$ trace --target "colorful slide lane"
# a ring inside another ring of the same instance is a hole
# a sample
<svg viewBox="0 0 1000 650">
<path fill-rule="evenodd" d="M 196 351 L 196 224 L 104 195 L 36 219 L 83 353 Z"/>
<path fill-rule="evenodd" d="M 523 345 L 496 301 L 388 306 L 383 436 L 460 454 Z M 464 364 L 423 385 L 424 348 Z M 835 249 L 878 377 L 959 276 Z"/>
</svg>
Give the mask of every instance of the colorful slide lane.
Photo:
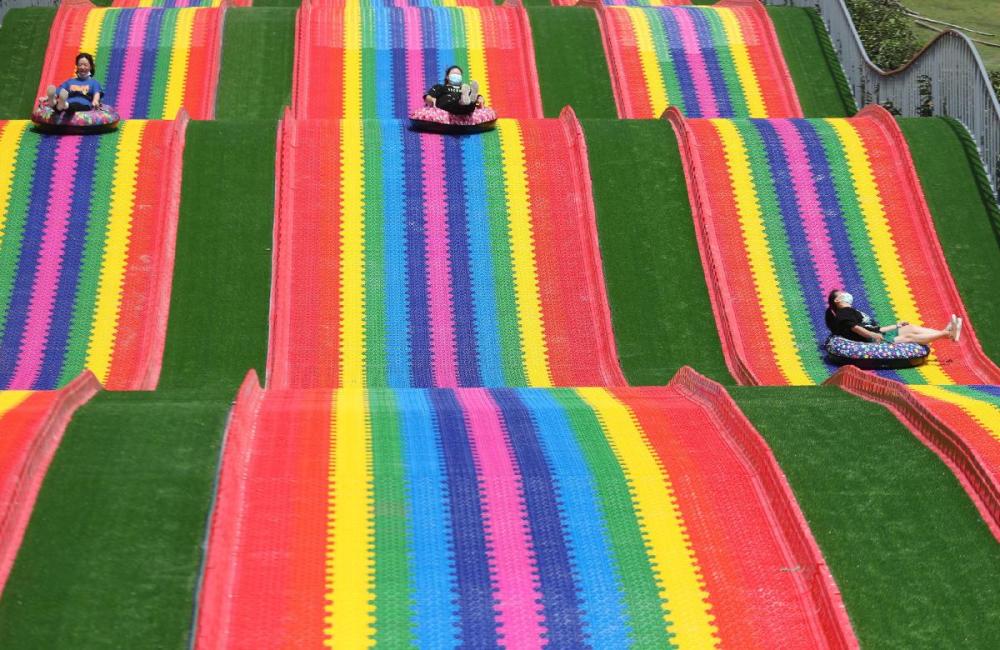
<svg viewBox="0 0 1000 650">
<path fill-rule="evenodd" d="M 698 396 L 697 388 L 419 389 L 260 390 L 253 375 L 241 391 L 230 424 L 212 524 L 196 628 L 197 648 L 360 647 L 374 642 L 396 647 L 657 647 L 844 647 L 855 643 L 834 586 L 792 498 L 772 497 L 791 494 L 765 446 L 731 400 Z M 769 460 L 777 486 L 765 481 L 736 430 L 754 439 Z M 793 539 L 783 532 L 781 507 L 791 510 Z"/>
<path fill-rule="evenodd" d="M 58 391 L 0 391 L 0 594 L 3 589 L 19 548 L 44 476 L 70 418 L 77 408 L 88 401 L 101 387 L 91 373 L 84 373 Z"/>
<path fill-rule="evenodd" d="M 857 307 L 886 324 L 904 321 L 942 328 L 953 311 L 967 320 L 961 344 L 939 340 L 928 363 L 920 368 L 884 373 L 905 383 L 950 384 L 1000 384 L 1000 370 L 983 354 L 949 271 L 904 140 L 890 114 L 879 107 L 869 107 L 852 119 L 782 120 L 688 120 L 672 109 L 669 116 L 680 140 L 706 278 L 729 369 L 742 384 L 803 385 L 822 383 L 835 369 L 825 363 L 821 347 L 828 334 L 824 321 L 827 293 L 835 288 L 845 288 L 855 295 Z"/>
<path fill-rule="evenodd" d="M 35 133 L 27 121 L 0 122 L 0 281 L 0 389 L 53 389 L 64 385 L 87 368 L 106 388 L 118 390 L 152 389 L 156 385 L 163 348 L 170 291 L 186 118 L 174 121 L 124 121 L 115 133 L 97 136 L 52 136 Z"/>
<path fill-rule="evenodd" d="M 216 89 L 220 64 L 222 31 L 225 8 L 95 8 L 87 2 L 62 3 L 52 26 L 38 95 L 42 95 L 47 84 L 58 84 L 73 74 L 74 56 L 82 50 L 95 56 L 96 76 L 106 90 L 106 101 L 117 109 L 122 118 L 175 119 L 181 108 L 185 108 L 192 119 L 210 119 L 214 118 Z"/>
<path fill-rule="evenodd" d="M 422 104 L 422 96 L 432 84 L 441 83 L 447 65 L 460 65 L 468 77 L 479 82 L 479 91 L 502 118 L 541 118 L 543 114 L 530 27 L 526 11 L 521 7 L 406 7 L 360 6 L 351 2 L 343 6 L 323 5 L 306 1 L 298 13 L 293 88 L 293 110 L 298 118 L 339 118 L 402 119 Z"/>
<path fill-rule="evenodd" d="M 279 135 L 278 188 L 268 374 L 268 388 L 376 386 L 408 387 L 625 385 L 616 355 L 599 254 L 583 135 L 575 118 L 568 109 L 559 120 L 500 120 L 497 130 L 472 138 L 449 138 L 413 132 L 401 121 L 326 121 L 285 119 Z"/>
<path fill-rule="evenodd" d="M 753 0 L 723 0 L 713 6 L 621 7 L 599 7 L 599 20 L 618 111 L 620 118 L 657 118 L 669 107 L 675 107 L 689 117 L 772 117 L 791 118 L 803 115 L 794 86 L 769 16 L 763 5 Z"/>
<path fill-rule="evenodd" d="M 920 385 L 908 386 L 851 368 L 845 368 L 834 375 L 828 382 L 865 399 L 882 404 L 900 419 L 924 444 L 937 453 L 954 473 L 977 507 L 993 534 L 1000 542 L 1000 385 Z"/>
</svg>

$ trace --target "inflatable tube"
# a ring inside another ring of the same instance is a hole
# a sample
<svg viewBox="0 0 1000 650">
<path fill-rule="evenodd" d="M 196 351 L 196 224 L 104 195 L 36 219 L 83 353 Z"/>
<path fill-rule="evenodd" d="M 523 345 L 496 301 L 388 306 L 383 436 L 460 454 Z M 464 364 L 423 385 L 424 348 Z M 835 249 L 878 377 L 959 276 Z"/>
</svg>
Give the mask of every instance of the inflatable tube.
<svg viewBox="0 0 1000 650">
<path fill-rule="evenodd" d="M 830 336 L 824 346 L 831 362 L 837 365 L 852 365 L 866 369 L 897 369 L 919 366 L 927 360 L 930 350 L 927 346 L 914 343 L 874 343 L 853 341 L 839 336 Z"/>
<path fill-rule="evenodd" d="M 44 98 L 40 98 L 30 118 L 40 131 L 57 134 L 88 134 L 109 132 L 117 128 L 120 119 L 118 113 L 110 105 L 103 105 L 99 108 L 90 111 L 60 112 L 44 103 Z"/>
<path fill-rule="evenodd" d="M 489 108 L 476 108 L 471 115 L 456 115 L 436 107 L 422 107 L 410 113 L 411 127 L 415 130 L 446 134 L 467 134 L 480 133 L 494 129 L 496 125 L 497 116 L 494 110 Z"/>
</svg>

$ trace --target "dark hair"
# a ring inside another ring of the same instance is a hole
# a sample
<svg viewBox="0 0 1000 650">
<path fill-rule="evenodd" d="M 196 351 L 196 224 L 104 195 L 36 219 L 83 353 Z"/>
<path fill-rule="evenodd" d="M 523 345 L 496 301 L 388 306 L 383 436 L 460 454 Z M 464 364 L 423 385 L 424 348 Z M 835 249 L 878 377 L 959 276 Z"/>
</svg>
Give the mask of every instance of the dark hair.
<svg viewBox="0 0 1000 650">
<path fill-rule="evenodd" d="M 842 289 L 833 289 L 828 295 L 828 306 L 831 310 L 835 310 L 835 299 L 837 295 L 842 292 Z"/>
<path fill-rule="evenodd" d="M 448 76 L 451 71 L 456 69 L 464 75 L 464 70 L 459 66 L 455 65 L 451 65 L 446 68 L 444 75 L 444 84 L 447 85 L 448 83 Z"/>
<path fill-rule="evenodd" d="M 91 76 L 94 76 L 96 73 L 96 68 L 93 57 L 90 53 L 81 52 L 76 55 L 74 59 L 74 64 L 78 63 L 81 58 L 86 59 L 90 65 Z"/>
</svg>

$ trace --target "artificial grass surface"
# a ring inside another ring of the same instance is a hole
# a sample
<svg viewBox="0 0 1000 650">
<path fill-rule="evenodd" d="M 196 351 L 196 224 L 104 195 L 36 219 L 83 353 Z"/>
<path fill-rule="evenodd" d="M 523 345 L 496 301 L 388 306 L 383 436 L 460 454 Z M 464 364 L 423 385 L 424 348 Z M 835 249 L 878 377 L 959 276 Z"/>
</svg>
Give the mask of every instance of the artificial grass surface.
<svg viewBox="0 0 1000 650">
<path fill-rule="evenodd" d="M 936 118 L 901 118 L 898 122 L 906 138 L 950 269 L 983 349 L 996 362 L 1000 362 L 1000 302 L 997 298 L 997 288 L 1000 284 L 1000 247 L 985 202 L 989 198 L 983 197 L 975 181 L 973 166 L 952 124 L 945 120 Z"/>
<path fill-rule="evenodd" d="M 665 120 L 582 120 L 587 143 L 603 265 L 620 361 L 628 381 L 636 385 L 664 385 L 682 365 L 690 365 L 702 373 L 725 384 L 732 381 L 724 362 L 701 264 L 681 160 L 674 132 Z"/>
<path fill-rule="evenodd" d="M 617 114 L 605 53 L 595 11 L 589 8 L 543 6 L 527 8 L 535 49 L 535 56 L 545 116 L 556 117 L 564 106 L 571 105 L 579 118 L 616 118 Z"/>
<path fill-rule="evenodd" d="M 51 26 L 55 16 L 55 8 L 24 8 L 11 10 L 3 16 L 3 24 L 0 30 L 0 61 L 4 62 L 0 69 L 0 86 L 4 92 L 0 94 L 0 119 L 30 119 L 38 88 Z M 67 76 L 72 69 L 72 62 L 67 62 Z M 50 80 L 55 84 L 61 83 L 64 79 Z"/>
<path fill-rule="evenodd" d="M 217 119 L 276 119 L 281 118 L 283 107 L 291 103 L 292 77 L 295 46 L 295 20 L 298 2 L 292 7 L 229 8 L 226 14 L 221 67 L 217 92 L 216 115 Z"/>
<path fill-rule="evenodd" d="M 237 387 L 248 369 L 255 368 L 263 375 L 267 348 L 273 214 L 276 122 L 192 121 L 188 127 L 184 157 L 184 170 L 173 283 L 165 352 L 159 384 L 161 388 L 206 386 Z"/>
<path fill-rule="evenodd" d="M 805 117 L 840 117 L 853 115 L 855 111 L 852 98 L 844 97 L 838 89 L 835 67 L 840 65 L 832 50 L 824 51 L 823 40 L 830 41 L 826 31 L 818 32 L 807 8 L 767 6 L 767 11 L 774 25 L 785 60 L 795 86 Z M 827 52 L 834 57 L 832 61 Z"/>
<path fill-rule="evenodd" d="M 728 389 L 739 405 L 769 443 L 789 481 L 836 580 L 862 648 L 1000 648 L 1000 548 L 950 470 L 885 409 L 831 387 L 776 388 L 772 387 L 741 387 Z"/>
<path fill-rule="evenodd" d="M 234 389 L 223 391 L 196 390 L 120 393 L 102 392 L 75 414 L 47 475 L 0 604 L 0 648 L 186 648 L 206 523 L 222 433 Z"/>
</svg>

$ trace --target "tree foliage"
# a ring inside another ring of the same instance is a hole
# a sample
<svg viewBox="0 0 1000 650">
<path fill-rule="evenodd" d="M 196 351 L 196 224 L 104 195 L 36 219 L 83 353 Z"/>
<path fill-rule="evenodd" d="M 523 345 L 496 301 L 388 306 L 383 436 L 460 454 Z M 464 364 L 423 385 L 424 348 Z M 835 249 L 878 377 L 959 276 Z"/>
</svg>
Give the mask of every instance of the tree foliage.
<svg viewBox="0 0 1000 650">
<path fill-rule="evenodd" d="M 863 44 L 871 60 L 884 70 L 896 69 L 909 61 L 919 48 L 919 42 L 912 29 L 910 20 L 905 12 L 905 7 L 897 0 L 845 0 Z"/>
</svg>

